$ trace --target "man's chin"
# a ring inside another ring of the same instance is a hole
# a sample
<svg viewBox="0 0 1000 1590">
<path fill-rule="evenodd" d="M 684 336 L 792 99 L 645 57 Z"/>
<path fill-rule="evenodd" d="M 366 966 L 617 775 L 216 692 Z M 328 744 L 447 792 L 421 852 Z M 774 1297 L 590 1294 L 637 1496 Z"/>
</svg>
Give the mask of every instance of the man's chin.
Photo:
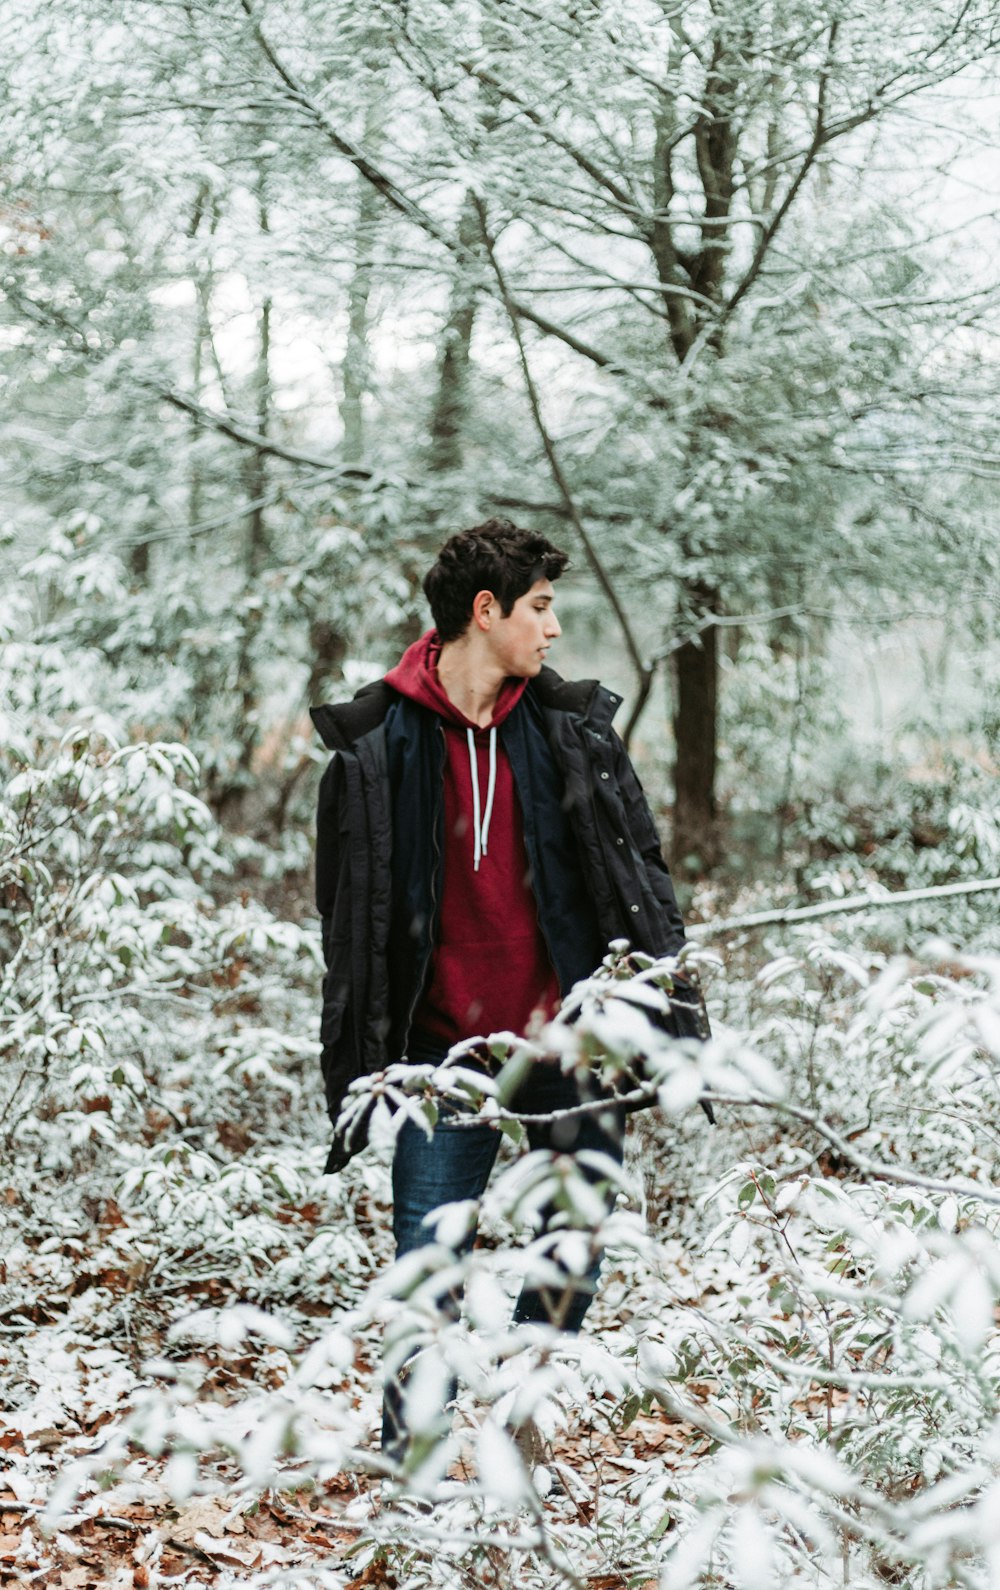
<svg viewBox="0 0 1000 1590">
<path fill-rule="evenodd" d="M 508 677 L 528 679 L 537 676 L 548 659 L 540 654 L 535 654 L 533 658 L 516 667 L 511 667 Z"/>
</svg>

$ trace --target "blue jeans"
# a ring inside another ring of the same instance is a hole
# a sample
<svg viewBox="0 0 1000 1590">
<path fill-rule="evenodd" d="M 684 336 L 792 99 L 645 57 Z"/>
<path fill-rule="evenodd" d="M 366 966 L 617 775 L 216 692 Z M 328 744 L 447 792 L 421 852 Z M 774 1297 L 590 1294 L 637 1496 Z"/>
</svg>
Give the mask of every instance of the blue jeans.
<svg viewBox="0 0 1000 1590">
<path fill-rule="evenodd" d="M 442 1112 L 431 1137 L 412 1121 L 403 1124 L 396 1141 L 392 1172 L 393 1226 L 397 1257 L 427 1245 L 434 1237 L 424 1218 L 447 1202 L 482 1199 L 499 1147 L 499 1132 L 488 1124 L 458 1125 L 456 1115 Z M 623 1153 L 624 1117 L 610 1106 L 616 1122 L 610 1131 L 600 1124 L 596 1112 L 560 1123 L 525 1124 L 529 1148 L 571 1153 L 583 1150 L 604 1153 L 620 1164 Z M 513 1322 L 555 1323 L 568 1332 L 578 1331 L 589 1306 L 602 1262 L 599 1255 L 585 1276 L 579 1278 L 567 1301 L 565 1291 L 524 1287 L 515 1307 Z M 576 1083 L 553 1065 L 536 1065 L 513 1103 L 519 1114 L 545 1114 L 580 1103 Z M 386 1382 L 383 1408 L 382 1451 L 398 1460 L 406 1446 L 401 1382 L 396 1377 Z M 436 1048 L 411 1046 L 409 1059 L 423 1064 L 440 1062 L 448 1051 L 444 1044 Z M 476 1240 L 473 1227 L 458 1250 L 467 1253 Z M 457 1316 L 459 1300 L 453 1297 L 445 1305 Z M 597 1174 L 587 1170 L 588 1179 L 595 1180 Z"/>
</svg>

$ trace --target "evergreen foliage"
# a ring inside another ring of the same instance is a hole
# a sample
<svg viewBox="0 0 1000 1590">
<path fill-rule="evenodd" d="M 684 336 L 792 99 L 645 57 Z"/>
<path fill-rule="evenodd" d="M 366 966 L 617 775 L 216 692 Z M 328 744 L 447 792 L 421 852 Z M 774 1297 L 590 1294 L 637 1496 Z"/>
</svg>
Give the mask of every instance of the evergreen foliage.
<svg viewBox="0 0 1000 1590">
<path fill-rule="evenodd" d="M 990 1586 L 997 1580 L 1000 956 L 995 893 L 717 934 L 711 922 L 772 904 L 997 877 L 1000 867 L 997 790 L 996 191 L 988 139 L 999 35 L 988 0 L 465 3 L 7 0 L 8 73 L 0 129 L 0 442 L 5 460 L 0 556 L 0 1337 L 8 1371 L 0 1433 L 0 1574 L 82 1585 L 81 1554 L 140 1585 L 210 1574 L 213 1584 L 590 1586 Z M 531 1047 L 496 1036 L 499 1079 L 400 1067 L 357 1085 L 349 1109 L 375 1108 L 374 1148 L 330 1180 L 317 1057 L 319 950 L 309 883 L 313 797 L 322 760 L 305 708 L 376 678 L 425 622 L 418 582 L 445 533 L 505 512 L 571 549 L 565 644 L 621 688 L 631 666 L 636 750 L 653 803 L 671 810 L 716 1037 L 701 1048 L 667 1041 L 658 1022 L 676 969 L 615 948 L 546 1034 L 546 1053 L 641 1100 L 611 1219 L 578 1165 L 524 1153 L 508 1101 Z M 489 1118 L 507 1138 L 473 1252 L 460 1254 L 470 1211 L 450 1205 L 424 1253 L 389 1266 L 387 1157 L 403 1119 L 431 1122 L 444 1100 Z M 583 1271 L 606 1244 L 606 1276 L 582 1337 L 507 1323 L 521 1281 Z M 382 1343 L 391 1363 L 422 1349 L 408 1388 L 416 1444 L 406 1473 L 390 1471 L 375 1444 Z M 852 695 L 903 644 L 927 647 L 920 689 L 872 731 Z M 538 1210 L 554 1197 L 565 1218 L 554 1238 L 538 1238 Z M 461 1386 L 453 1425 L 439 1415 L 449 1370 Z M 668 710 L 649 691 L 672 666 Z"/>
</svg>

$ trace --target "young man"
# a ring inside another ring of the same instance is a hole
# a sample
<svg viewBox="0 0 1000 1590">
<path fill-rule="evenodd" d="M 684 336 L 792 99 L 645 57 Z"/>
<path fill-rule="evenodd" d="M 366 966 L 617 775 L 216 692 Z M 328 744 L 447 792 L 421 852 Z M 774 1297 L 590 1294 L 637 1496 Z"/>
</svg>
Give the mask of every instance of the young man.
<svg viewBox="0 0 1000 1590">
<path fill-rule="evenodd" d="M 336 1122 L 350 1082 L 404 1058 L 417 1062 L 439 1061 L 455 1043 L 500 1030 L 520 1032 L 551 1016 L 574 983 L 592 973 L 616 937 L 654 955 L 677 952 L 684 942 L 683 925 L 653 819 L 636 774 L 610 723 L 621 698 L 593 681 L 566 682 L 544 662 L 559 633 L 553 588 L 568 558 L 541 536 L 498 518 L 450 537 L 423 583 L 436 627 L 409 648 L 397 667 L 345 705 L 317 707 L 311 715 L 333 757 L 322 779 L 318 811 L 317 892 L 326 961 L 321 1034 L 323 1072 L 334 1137 L 326 1171 L 338 1170 L 364 1142 L 360 1132 L 347 1141 Z M 398 1134 L 393 1163 L 394 1231 L 399 1254 L 428 1242 L 424 1216 L 447 1201 L 480 1198 L 497 1152 L 498 1134 L 487 1125 L 458 1129 L 442 1118 L 431 1139 L 409 1121 Z M 531 1148 L 597 1149 L 621 1160 L 621 1120 L 609 1131 L 590 1115 L 527 1131 Z M 559 1300 L 530 1289 L 522 1294 L 514 1317 L 579 1328 L 592 1292 L 597 1267 Z M 527 1113 L 545 1113 L 579 1102 L 574 1083 L 552 1067 L 536 1066 L 517 1103 Z M 399 1445 L 399 1402 L 389 1392 L 383 1442 Z"/>
</svg>

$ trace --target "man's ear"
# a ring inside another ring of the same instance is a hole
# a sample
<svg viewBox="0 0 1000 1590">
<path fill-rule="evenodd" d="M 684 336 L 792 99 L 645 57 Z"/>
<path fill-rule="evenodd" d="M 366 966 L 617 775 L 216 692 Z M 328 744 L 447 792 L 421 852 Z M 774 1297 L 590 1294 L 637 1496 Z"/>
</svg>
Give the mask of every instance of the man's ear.
<svg viewBox="0 0 1000 1590">
<path fill-rule="evenodd" d="M 477 593 L 474 599 L 472 609 L 472 622 L 478 630 L 487 631 L 490 627 L 492 621 L 498 616 L 499 606 L 493 593 L 487 589 Z"/>
</svg>

